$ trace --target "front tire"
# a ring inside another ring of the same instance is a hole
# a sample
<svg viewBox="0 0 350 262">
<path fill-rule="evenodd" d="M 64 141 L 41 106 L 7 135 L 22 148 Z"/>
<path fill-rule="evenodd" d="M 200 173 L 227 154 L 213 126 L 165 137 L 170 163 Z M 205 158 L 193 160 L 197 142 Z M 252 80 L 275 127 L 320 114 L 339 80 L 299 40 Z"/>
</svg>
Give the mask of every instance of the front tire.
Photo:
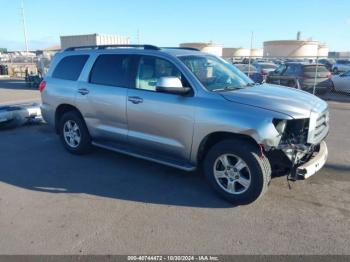
<svg viewBox="0 0 350 262">
<path fill-rule="evenodd" d="M 257 145 L 245 140 L 235 140 L 225 140 L 213 146 L 206 155 L 203 166 L 204 166 L 204 174 L 216 192 L 229 202 L 236 205 L 252 203 L 258 199 L 267 191 L 268 185 L 271 179 L 271 169 L 269 161 L 260 151 Z"/>
<path fill-rule="evenodd" d="M 59 122 L 59 132 L 60 138 L 65 148 L 71 153 L 81 155 L 79 154 L 84 154 L 89 152 L 91 148 L 91 138 L 85 123 L 83 119 L 78 112 L 71 111 L 64 114 L 61 118 Z"/>
</svg>

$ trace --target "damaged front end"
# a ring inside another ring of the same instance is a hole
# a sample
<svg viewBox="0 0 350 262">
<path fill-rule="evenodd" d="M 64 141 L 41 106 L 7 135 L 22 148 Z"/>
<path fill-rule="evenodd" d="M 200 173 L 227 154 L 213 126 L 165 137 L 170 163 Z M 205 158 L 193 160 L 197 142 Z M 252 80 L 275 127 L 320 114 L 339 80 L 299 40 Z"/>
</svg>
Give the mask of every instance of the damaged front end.
<svg viewBox="0 0 350 262">
<path fill-rule="evenodd" d="M 311 118 L 286 120 L 274 119 L 273 123 L 280 136 L 280 140 L 278 146 L 268 152 L 268 156 L 272 165 L 274 170 L 285 170 L 291 180 L 305 179 L 311 176 L 321 169 L 327 160 L 328 152 L 326 144 L 323 140 L 327 136 L 329 129 L 329 115 L 328 110 L 320 114 L 311 113 Z"/>
</svg>

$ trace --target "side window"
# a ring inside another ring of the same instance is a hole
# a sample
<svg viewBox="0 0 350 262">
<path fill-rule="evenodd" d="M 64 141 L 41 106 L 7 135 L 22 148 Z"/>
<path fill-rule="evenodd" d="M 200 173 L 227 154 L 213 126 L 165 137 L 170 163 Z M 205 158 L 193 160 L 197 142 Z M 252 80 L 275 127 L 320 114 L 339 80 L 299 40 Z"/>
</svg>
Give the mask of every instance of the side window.
<svg viewBox="0 0 350 262">
<path fill-rule="evenodd" d="M 53 78 L 57 78 L 59 79 L 76 81 L 79 77 L 84 66 L 89 56 L 87 55 L 76 55 L 72 56 L 68 56 L 63 58 L 58 64 L 54 70 L 52 76 Z"/>
<path fill-rule="evenodd" d="M 342 77 L 343 76 L 346 77 L 350 77 L 350 71 L 343 73 Z"/>
<path fill-rule="evenodd" d="M 187 82 L 179 70 L 173 64 L 166 60 L 160 58 L 154 57 L 143 56 L 140 60 L 138 67 L 136 81 L 136 88 L 146 90 L 152 91 L 156 91 L 156 86 L 157 82 L 160 77 L 165 77 L 169 76 L 178 77 L 182 82 L 183 86 L 189 86 Z"/>
<path fill-rule="evenodd" d="M 298 71 L 298 66 L 294 65 L 289 65 L 287 68 L 287 69 L 284 74 L 285 75 L 296 75 Z"/>
<path fill-rule="evenodd" d="M 279 75 L 283 73 L 286 68 L 286 65 L 280 65 L 275 71 L 275 73 L 279 74 Z"/>
<path fill-rule="evenodd" d="M 108 54 L 104 55 L 101 55 L 97 58 L 90 74 L 90 83 L 100 85 L 114 86 L 119 87 L 123 87 L 127 88 L 130 87 L 134 87 L 133 75 L 132 72 L 133 60 L 133 56 L 127 55 L 121 55 Z"/>
</svg>

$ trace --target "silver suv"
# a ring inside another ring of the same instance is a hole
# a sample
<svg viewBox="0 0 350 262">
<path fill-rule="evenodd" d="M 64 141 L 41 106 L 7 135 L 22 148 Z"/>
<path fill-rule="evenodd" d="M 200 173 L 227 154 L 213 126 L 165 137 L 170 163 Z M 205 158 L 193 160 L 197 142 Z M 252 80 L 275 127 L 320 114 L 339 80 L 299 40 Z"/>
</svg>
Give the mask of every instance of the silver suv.
<svg viewBox="0 0 350 262">
<path fill-rule="evenodd" d="M 212 55 L 193 50 L 176 48 L 160 48 L 148 45 L 101 46 L 69 48 L 57 54 L 54 59 L 47 75 L 39 88 L 42 95 L 42 113 L 46 122 L 54 126 L 65 148 L 71 153 L 80 154 L 88 152 L 92 145 L 152 161 L 188 171 L 200 168 L 214 189 L 227 200 L 236 204 L 246 204 L 258 199 L 266 191 L 271 178 L 271 171 L 282 172 L 292 179 L 307 178 L 317 172 L 326 162 L 328 151 L 324 141 L 329 129 L 328 103 L 310 94 L 302 91 L 275 85 L 256 84 L 236 68 L 220 58 Z"/>
</svg>

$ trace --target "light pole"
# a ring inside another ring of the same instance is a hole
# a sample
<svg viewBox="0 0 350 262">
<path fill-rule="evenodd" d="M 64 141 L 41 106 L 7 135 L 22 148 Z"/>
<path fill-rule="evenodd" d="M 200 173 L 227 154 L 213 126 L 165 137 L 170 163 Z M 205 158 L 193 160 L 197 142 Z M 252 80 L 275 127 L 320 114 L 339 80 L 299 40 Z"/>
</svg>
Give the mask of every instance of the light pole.
<svg viewBox="0 0 350 262">
<path fill-rule="evenodd" d="M 28 55 L 29 50 L 28 47 L 27 33 L 26 24 L 24 9 L 24 1 L 22 0 L 21 3 L 21 10 L 22 18 L 23 30 L 24 34 L 25 46 L 26 54 Z"/>
<path fill-rule="evenodd" d="M 251 59 L 252 53 L 253 43 L 254 33 L 252 30 L 251 34 L 250 53 L 249 57 L 248 70 L 248 77 L 250 77 L 251 65 Z"/>
</svg>

